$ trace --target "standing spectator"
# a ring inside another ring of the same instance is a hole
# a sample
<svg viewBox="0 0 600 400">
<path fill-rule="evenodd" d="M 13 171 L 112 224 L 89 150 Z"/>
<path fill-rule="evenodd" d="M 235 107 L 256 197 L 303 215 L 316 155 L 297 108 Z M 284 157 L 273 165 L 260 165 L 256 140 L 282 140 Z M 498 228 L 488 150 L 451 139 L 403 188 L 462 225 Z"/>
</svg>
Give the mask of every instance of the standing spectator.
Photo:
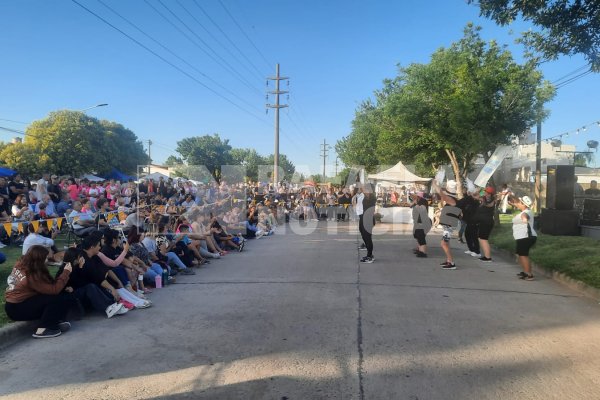
<svg viewBox="0 0 600 400">
<path fill-rule="evenodd" d="M 511 191 L 507 184 L 503 183 L 501 191 L 499 200 L 502 214 L 506 214 L 509 203 L 509 196 L 511 195 Z"/>
<path fill-rule="evenodd" d="M 67 190 L 69 194 L 70 199 L 73 201 L 77 201 L 79 198 L 80 189 L 73 178 L 70 178 L 68 181 Z"/>
<path fill-rule="evenodd" d="M 62 193 L 62 189 L 59 185 L 59 180 L 57 175 L 52 175 L 49 183 L 47 186 L 47 191 L 52 201 L 52 202 L 57 203 L 60 201 Z"/>
<path fill-rule="evenodd" d="M 48 193 L 47 189 L 48 183 L 49 175 L 48 173 L 44 173 L 41 178 L 37 181 L 36 188 L 36 198 L 38 201 L 42 199 L 43 195 L 49 194 Z"/>
<path fill-rule="evenodd" d="M 590 188 L 589 188 L 585 190 L 584 194 L 590 196 L 600 196 L 600 189 L 598 189 L 598 184 L 596 180 L 591 180 L 590 184 Z"/>
<path fill-rule="evenodd" d="M 513 218 L 513 236 L 516 242 L 516 252 L 523 270 L 518 274 L 519 278 L 529 281 L 535 280 L 531 272 L 531 265 L 529 257 L 529 250 L 536 242 L 537 238 L 537 234 L 534 229 L 534 217 L 530 208 L 533 202 L 527 195 L 517 199 L 512 199 L 512 205 L 518 208 L 521 212 Z"/>
<path fill-rule="evenodd" d="M 18 261 L 7 280 L 5 311 L 9 318 L 18 321 L 40 320 L 37 330 L 32 336 L 36 338 L 47 338 L 59 336 L 70 328 L 70 323 L 65 321 L 67 313 L 73 301 L 69 294 L 61 293 L 68 281 L 72 268 L 70 264 L 65 265 L 63 274 L 56 280 L 51 277 L 45 262 L 48 255 L 48 250 L 41 246 L 33 246 L 25 256 Z"/>
<path fill-rule="evenodd" d="M 0 178 L 0 197 L 4 199 L 5 209 L 5 211 L 10 212 L 9 208 L 10 206 L 10 196 L 11 190 L 10 192 L 9 186 L 5 178 L 1 177 Z"/>
<path fill-rule="evenodd" d="M 15 174 L 11 180 L 8 184 L 10 192 L 9 195 L 10 200 L 12 205 L 16 199 L 18 195 L 22 195 L 22 194 L 26 193 L 20 174 Z"/>
</svg>

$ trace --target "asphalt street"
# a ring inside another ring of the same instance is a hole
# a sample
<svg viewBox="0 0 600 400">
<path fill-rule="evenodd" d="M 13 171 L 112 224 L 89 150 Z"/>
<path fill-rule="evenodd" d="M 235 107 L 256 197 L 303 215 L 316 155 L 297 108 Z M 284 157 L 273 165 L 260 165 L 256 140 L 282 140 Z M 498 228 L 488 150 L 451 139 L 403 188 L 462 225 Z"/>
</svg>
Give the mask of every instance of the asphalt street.
<svg viewBox="0 0 600 400">
<path fill-rule="evenodd" d="M 443 260 L 438 234 L 429 235 L 429 259 L 416 259 L 412 253 L 413 239 L 400 225 L 378 225 L 375 240 L 375 264 L 360 264 L 355 225 L 321 222 L 303 227 L 295 224 L 271 237 L 250 241 L 243 253 L 232 253 L 201 269 L 193 276 L 179 276 L 176 284 L 150 294 L 155 306 L 109 319 L 97 314 L 73 323 L 72 330 L 55 339 L 26 339 L 0 353 L 0 397 L 6 399 L 479 399 L 600 399 L 600 305 L 542 276 L 532 282 L 518 280 L 515 260 L 493 254 L 494 262 L 487 265 L 463 253 L 464 247 L 454 241 L 457 271 L 443 271 L 439 265 Z"/>
</svg>

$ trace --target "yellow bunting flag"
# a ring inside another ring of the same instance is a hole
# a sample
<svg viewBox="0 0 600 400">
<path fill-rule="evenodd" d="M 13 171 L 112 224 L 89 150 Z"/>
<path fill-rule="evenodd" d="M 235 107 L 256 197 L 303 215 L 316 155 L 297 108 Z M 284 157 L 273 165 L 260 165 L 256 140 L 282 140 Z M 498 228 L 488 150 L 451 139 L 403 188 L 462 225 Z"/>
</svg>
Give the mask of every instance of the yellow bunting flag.
<svg viewBox="0 0 600 400">
<path fill-rule="evenodd" d="M 59 230 L 60 230 L 62 225 L 63 219 L 64 218 L 57 218 L 57 225 Z"/>
<path fill-rule="evenodd" d="M 115 217 L 115 213 L 112 212 L 108 213 L 108 215 L 107 220 L 110 221 Z"/>
<path fill-rule="evenodd" d="M 54 224 L 54 219 L 48 219 L 50 220 L 46 220 L 46 224 L 48 228 L 48 230 L 52 230 L 52 228 Z"/>
<path fill-rule="evenodd" d="M 31 221 L 31 225 L 32 224 L 34 228 L 34 232 L 37 232 L 39 228 L 39 221 L 37 220 L 33 221 Z"/>
<path fill-rule="evenodd" d="M 18 226 L 18 232 L 20 233 L 24 233 L 24 227 L 22 223 L 19 223 Z"/>
<path fill-rule="evenodd" d="M 124 212 L 120 212 L 118 214 L 119 216 L 119 220 L 122 221 L 126 219 L 126 216 Z"/>
<path fill-rule="evenodd" d="M 10 223 L 7 223 L 3 224 L 4 227 L 8 236 L 10 237 L 12 232 L 12 224 Z"/>
</svg>

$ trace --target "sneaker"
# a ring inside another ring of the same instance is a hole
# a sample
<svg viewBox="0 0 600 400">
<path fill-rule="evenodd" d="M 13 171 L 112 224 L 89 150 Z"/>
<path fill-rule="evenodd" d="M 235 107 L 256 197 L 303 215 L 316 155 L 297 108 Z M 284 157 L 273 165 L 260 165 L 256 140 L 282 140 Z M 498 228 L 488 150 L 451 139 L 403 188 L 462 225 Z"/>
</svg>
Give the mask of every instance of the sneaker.
<svg viewBox="0 0 600 400">
<path fill-rule="evenodd" d="M 523 279 L 528 276 L 527 275 L 525 272 L 522 271 L 516 275 L 521 279 Z"/>
<path fill-rule="evenodd" d="M 70 330 L 71 326 L 70 322 L 65 321 L 63 322 L 58 323 L 58 327 L 61 332 L 64 333 Z"/>
<path fill-rule="evenodd" d="M 478 253 L 471 252 L 471 256 L 474 257 L 480 258 L 482 256 L 480 255 L 482 254 Z"/>
<path fill-rule="evenodd" d="M 442 269 L 447 270 L 455 270 L 456 268 L 456 267 L 455 263 L 446 262 L 442 267 Z"/>
<path fill-rule="evenodd" d="M 488 258 L 484 256 L 483 256 L 479 258 L 480 261 L 490 263 L 492 262 L 492 259 L 490 258 Z"/>
<path fill-rule="evenodd" d="M 0 248 L 5 248 L 6 246 L 4 243 L 0 242 Z"/>
<path fill-rule="evenodd" d="M 534 276 L 530 274 L 524 274 L 519 277 L 519 278 L 523 280 L 532 281 L 534 280 Z"/>
<path fill-rule="evenodd" d="M 415 254 L 415 255 L 419 253 L 419 250 L 417 249 L 413 249 L 413 254 Z"/>
<path fill-rule="evenodd" d="M 119 302 L 122 306 L 128 309 L 133 309 L 135 307 L 132 303 L 127 301 L 123 299 L 119 300 Z"/>
<path fill-rule="evenodd" d="M 118 312 L 122 307 L 122 305 L 118 303 L 113 303 L 106 308 L 105 312 L 107 316 L 107 318 L 110 318 L 117 314 Z"/>
<path fill-rule="evenodd" d="M 172 276 L 169 276 L 168 279 L 168 284 L 171 284 L 176 283 L 176 278 Z"/>
<path fill-rule="evenodd" d="M 130 310 L 123 305 L 122 304 L 118 304 L 119 307 L 116 312 L 116 315 L 121 315 L 125 314 Z"/>
<path fill-rule="evenodd" d="M 427 258 L 427 254 L 423 252 L 419 251 L 417 251 L 416 256 L 416 257 L 421 258 Z"/>
<path fill-rule="evenodd" d="M 192 270 L 187 268 L 182 270 L 179 272 L 183 275 L 193 275 L 197 274 Z"/>
<path fill-rule="evenodd" d="M 59 336 L 63 333 L 59 330 L 54 330 L 48 329 L 46 328 L 42 333 L 38 334 L 39 333 L 35 333 L 31 336 L 34 338 L 50 338 Z"/>
<path fill-rule="evenodd" d="M 373 263 L 375 259 L 373 258 L 375 257 L 368 257 L 367 256 L 363 257 L 360 261 L 362 263 Z"/>
<path fill-rule="evenodd" d="M 153 304 L 148 301 L 144 301 L 144 302 L 137 306 L 134 307 L 138 309 L 143 309 L 148 308 Z"/>
<path fill-rule="evenodd" d="M 240 243 L 238 247 L 238 251 L 241 252 L 243 251 L 245 244 L 245 242 L 244 241 L 240 242 Z"/>
<path fill-rule="evenodd" d="M 475 254 L 469 250 L 465 250 L 467 251 L 464 251 L 464 253 L 470 255 Z"/>
</svg>

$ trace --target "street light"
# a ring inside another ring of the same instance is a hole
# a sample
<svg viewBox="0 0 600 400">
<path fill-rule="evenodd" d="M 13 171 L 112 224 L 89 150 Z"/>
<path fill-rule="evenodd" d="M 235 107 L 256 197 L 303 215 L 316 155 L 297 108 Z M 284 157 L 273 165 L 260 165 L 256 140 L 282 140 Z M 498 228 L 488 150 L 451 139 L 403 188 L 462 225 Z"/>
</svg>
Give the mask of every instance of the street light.
<svg viewBox="0 0 600 400">
<path fill-rule="evenodd" d="M 108 104 L 106 103 L 101 103 L 103 104 L 99 104 L 83 109 L 79 111 L 81 112 L 85 112 L 89 110 L 94 108 L 108 106 Z"/>
</svg>

